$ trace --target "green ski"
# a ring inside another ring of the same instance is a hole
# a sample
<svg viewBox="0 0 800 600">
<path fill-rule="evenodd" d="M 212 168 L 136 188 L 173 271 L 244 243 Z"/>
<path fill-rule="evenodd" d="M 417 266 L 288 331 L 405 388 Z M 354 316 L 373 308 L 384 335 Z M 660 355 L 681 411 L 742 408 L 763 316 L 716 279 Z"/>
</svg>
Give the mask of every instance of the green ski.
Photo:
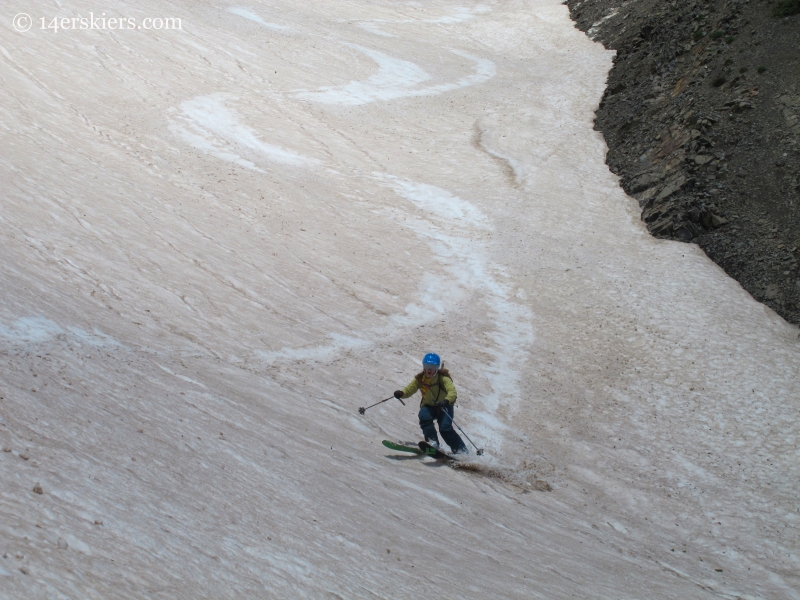
<svg viewBox="0 0 800 600">
<path fill-rule="evenodd" d="M 419 455 L 424 453 L 417 445 L 411 445 L 411 443 L 393 442 L 387 440 L 383 440 L 382 443 L 385 447 L 398 451 L 407 452 Z"/>
</svg>

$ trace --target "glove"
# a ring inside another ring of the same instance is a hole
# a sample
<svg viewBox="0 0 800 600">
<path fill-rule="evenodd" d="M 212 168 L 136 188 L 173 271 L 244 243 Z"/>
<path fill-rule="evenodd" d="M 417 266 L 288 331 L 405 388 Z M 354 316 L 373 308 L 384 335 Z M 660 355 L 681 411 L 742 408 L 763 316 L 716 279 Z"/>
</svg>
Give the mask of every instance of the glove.
<svg viewBox="0 0 800 600">
<path fill-rule="evenodd" d="M 436 407 L 441 408 L 447 408 L 451 406 L 449 402 L 445 400 L 441 401 L 437 401 L 434 403 Z"/>
<path fill-rule="evenodd" d="M 402 399 L 404 394 L 402 390 L 398 390 L 394 392 L 394 397 L 397 399 Z"/>
</svg>

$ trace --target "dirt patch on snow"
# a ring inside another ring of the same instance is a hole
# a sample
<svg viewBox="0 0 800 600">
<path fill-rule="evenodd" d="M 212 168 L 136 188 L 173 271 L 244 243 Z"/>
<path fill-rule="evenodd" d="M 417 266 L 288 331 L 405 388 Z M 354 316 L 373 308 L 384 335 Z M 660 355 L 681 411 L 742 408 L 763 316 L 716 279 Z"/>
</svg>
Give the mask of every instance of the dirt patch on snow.
<svg viewBox="0 0 800 600">
<path fill-rule="evenodd" d="M 477 462 L 459 462 L 457 463 L 451 463 L 451 467 L 460 471 L 465 471 L 501 481 L 502 482 L 520 488 L 525 491 L 544 491 L 548 492 L 553 491 L 553 487 L 546 480 L 542 479 L 535 473 L 508 468 L 488 465 Z"/>
</svg>

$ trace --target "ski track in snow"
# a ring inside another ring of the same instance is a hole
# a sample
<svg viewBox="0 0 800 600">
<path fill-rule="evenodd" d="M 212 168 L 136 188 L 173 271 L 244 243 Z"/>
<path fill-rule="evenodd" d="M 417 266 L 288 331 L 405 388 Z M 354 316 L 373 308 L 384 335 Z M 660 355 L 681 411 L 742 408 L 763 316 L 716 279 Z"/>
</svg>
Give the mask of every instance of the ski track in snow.
<svg viewBox="0 0 800 600">
<path fill-rule="evenodd" d="M 12 342 L 33 343 L 41 343 L 50 341 L 60 336 L 68 337 L 75 343 L 84 343 L 93 347 L 109 347 L 122 346 L 119 342 L 95 327 L 91 333 L 71 325 L 66 331 L 55 322 L 42 316 L 36 317 L 21 317 L 6 325 L 0 322 L 0 336 Z"/>
<path fill-rule="evenodd" d="M 286 26 L 265 21 L 262 17 L 252 10 L 244 7 L 228 7 L 227 10 L 230 13 L 260 24 L 271 30 L 282 31 L 287 31 L 291 29 Z"/>
<path fill-rule="evenodd" d="M 373 340 L 396 336 L 454 312 L 463 301 L 479 299 L 486 304 L 494 329 L 490 339 L 493 344 L 483 350 L 493 357 L 492 363 L 481 366 L 491 386 L 491 393 L 475 398 L 481 407 L 461 416 L 475 421 L 471 426 L 478 436 L 499 451 L 509 426 L 497 415 L 500 407 L 514 408 L 520 397 L 520 369 L 526 362 L 529 346 L 534 340 L 530 311 L 522 304 L 513 300 L 514 288 L 503 282 L 503 268 L 488 261 L 486 245 L 475 240 L 474 232 L 486 232 L 492 229 L 489 219 L 472 204 L 439 187 L 412 181 L 384 173 L 372 173 L 374 178 L 419 209 L 419 213 L 413 214 L 400 210 L 390 212 L 389 216 L 410 229 L 429 245 L 440 269 L 444 269 L 446 276 L 432 268 L 421 277 L 416 294 L 418 300 L 406 306 L 403 314 L 392 315 L 379 327 L 369 332 L 364 331 L 357 337 L 328 334 L 333 343 L 255 353 L 267 366 L 295 361 L 324 362 L 340 358 L 343 352 L 363 351 L 374 345 Z"/>
<path fill-rule="evenodd" d="M 443 25 L 451 25 L 458 24 L 470 21 L 481 15 L 486 14 L 491 12 L 491 8 L 485 5 L 479 5 L 472 8 L 457 7 L 451 14 L 439 17 L 426 19 L 402 19 L 398 20 L 376 19 L 365 21 L 358 21 L 357 26 L 371 33 L 384 37 L 397 37 L 380 29 L 380 24 L 391 25 L 400 25 L 421 23 Z"/>
<path fill-rule="evenodd" d="M 358 349 L 367 349 L 374 343 L 360 337 L 348 336 L 335 333 L 331 333 L 327 336 L 333 343 L 315 344 L 307 346 L 286 348 L 270 352 L 256 350 L 255 354 L 265 365 L 273 365 L 281 362 L 306 361 L 315 361 L 324 362 L 339 358 L 343 353 Z M 382 330 L 376 334 L 385 332 Z"/>
<path fill-rule="evenodd" d="M 475 240 L 471 230 L 490 230 L 491 226 L 486 216 L 471 204 L 443 189 L 427 184 L 410 181 L 386 174 L 373 174 L 392 186 L 396 193 L 412 203 L 425 214 L 434 214 L 436 219 L 414 218 L 410 223 L 416 234 L 427 241 L 437 259 L 448 271 L 450 279 L 444 283 L 439 275 L 432 274 L 425 278 L 420 293 L 420 302 L 407 307 L 406 314 L 392 319 L 397 325 L 407 326 L 430 320 L 455 308 L 462 299 L 479 296 L 486 303 L 495 330 L 491 337 L 495 345 L 484 350 L 495 358 L 490 364 L 483 366 L 492 387 L 491 393 L 478 399 L 484 409 L 470 413 L 471 417 L 479 420 L 482 426 L 474 428 L 482 438 L 499 448 L 503 440 L 503 433 L 508 427 L 496 414 L 503 405 L 513 408 L 520 398 L 519 382 L 520 378 L 519 367 L 525 363 L 529 346 L 534 340 L 530 311 L 523 305 L 513 301 L 513 288 L 502 281 L 503 269 L 487 260 L 487 251 L 484 244 Z M 453 294 L 454 284 L 461 288 L 461 294 Z"/>
<path fill-rule="evenodd" d="M 358 27 L 370 33 L 383 37 L 392 38 L 396 37 L 395 35 L 388 33 L 384 31 L 380 28 L 380 21 L 375 22 L 363 22 L 357 23 Z"/>
<path fill-rule="evenodd" d="M 378 51 L 361 46 L 351 45 L 355 49 L 367 55 L 378 64 L 378 72 L 364 81 L 353 81 L 343 85 L 323 87 L 315 91 L 302 91 L 294 92 L 294 96 L 300 99 L 324 104 L 354 106 L 380 101 L 387 101 L 410 97 L 419 97 L 436 95 L 466 87 L 478 85 L 487 82 L 496 75 L 496 67 L 492 61 L 459 50 L 449 49 L 452 53 L 474 63 L 475 73 L 462 78 L 456 82 L 439 84 L 420 88 L 416 87 L 431 79 L 430 75 L 415 63 L 393 57 Z"/>
<path fill-rule="evenodd" d="M 208 153 L 222 160 L 234 163 L 249 169 L 264 172 L 257 164 L 240 156 L 236 151 L 237 146 L 251 150 L 258 156 L 275 164 L 301 167 L 319 164 L 316 159 L 308 158 L 285 148 L 263 142 L 254 130 L 240 123 L 238 115 L 226 105 L 227 97 L 223 94 L 205 95 L 182 102 L 180 120 L 171 121 L 170 130 L 195 148 Z"/>
</svg>

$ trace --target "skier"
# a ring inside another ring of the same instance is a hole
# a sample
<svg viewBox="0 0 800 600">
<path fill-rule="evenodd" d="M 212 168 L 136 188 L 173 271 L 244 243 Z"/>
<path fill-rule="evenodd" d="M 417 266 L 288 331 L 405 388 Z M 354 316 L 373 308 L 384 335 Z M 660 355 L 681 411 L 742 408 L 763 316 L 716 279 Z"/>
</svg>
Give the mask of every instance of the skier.
<svg viewBox="0 0 800 600">
<path fill-rule="evenodd" d="M 467 453 L 468 451 L 460 436 L 453 430 L 454 406 L 457 396 L 457 392 L 447 369 L 441 367 L 440 357 L 434 353 L 429 353 L 424 356 L 422 363 L 423 369 L 403 390 L 394 391 L 395 398 L 401 399 L 410 397 L 419 390 L 422 397 L 418 417 L 425 441 L 435 448 L 439 450 L 439 443 L 434 421 L 438 421 L 440 433 L 454 454 Z"/>
</svg>

